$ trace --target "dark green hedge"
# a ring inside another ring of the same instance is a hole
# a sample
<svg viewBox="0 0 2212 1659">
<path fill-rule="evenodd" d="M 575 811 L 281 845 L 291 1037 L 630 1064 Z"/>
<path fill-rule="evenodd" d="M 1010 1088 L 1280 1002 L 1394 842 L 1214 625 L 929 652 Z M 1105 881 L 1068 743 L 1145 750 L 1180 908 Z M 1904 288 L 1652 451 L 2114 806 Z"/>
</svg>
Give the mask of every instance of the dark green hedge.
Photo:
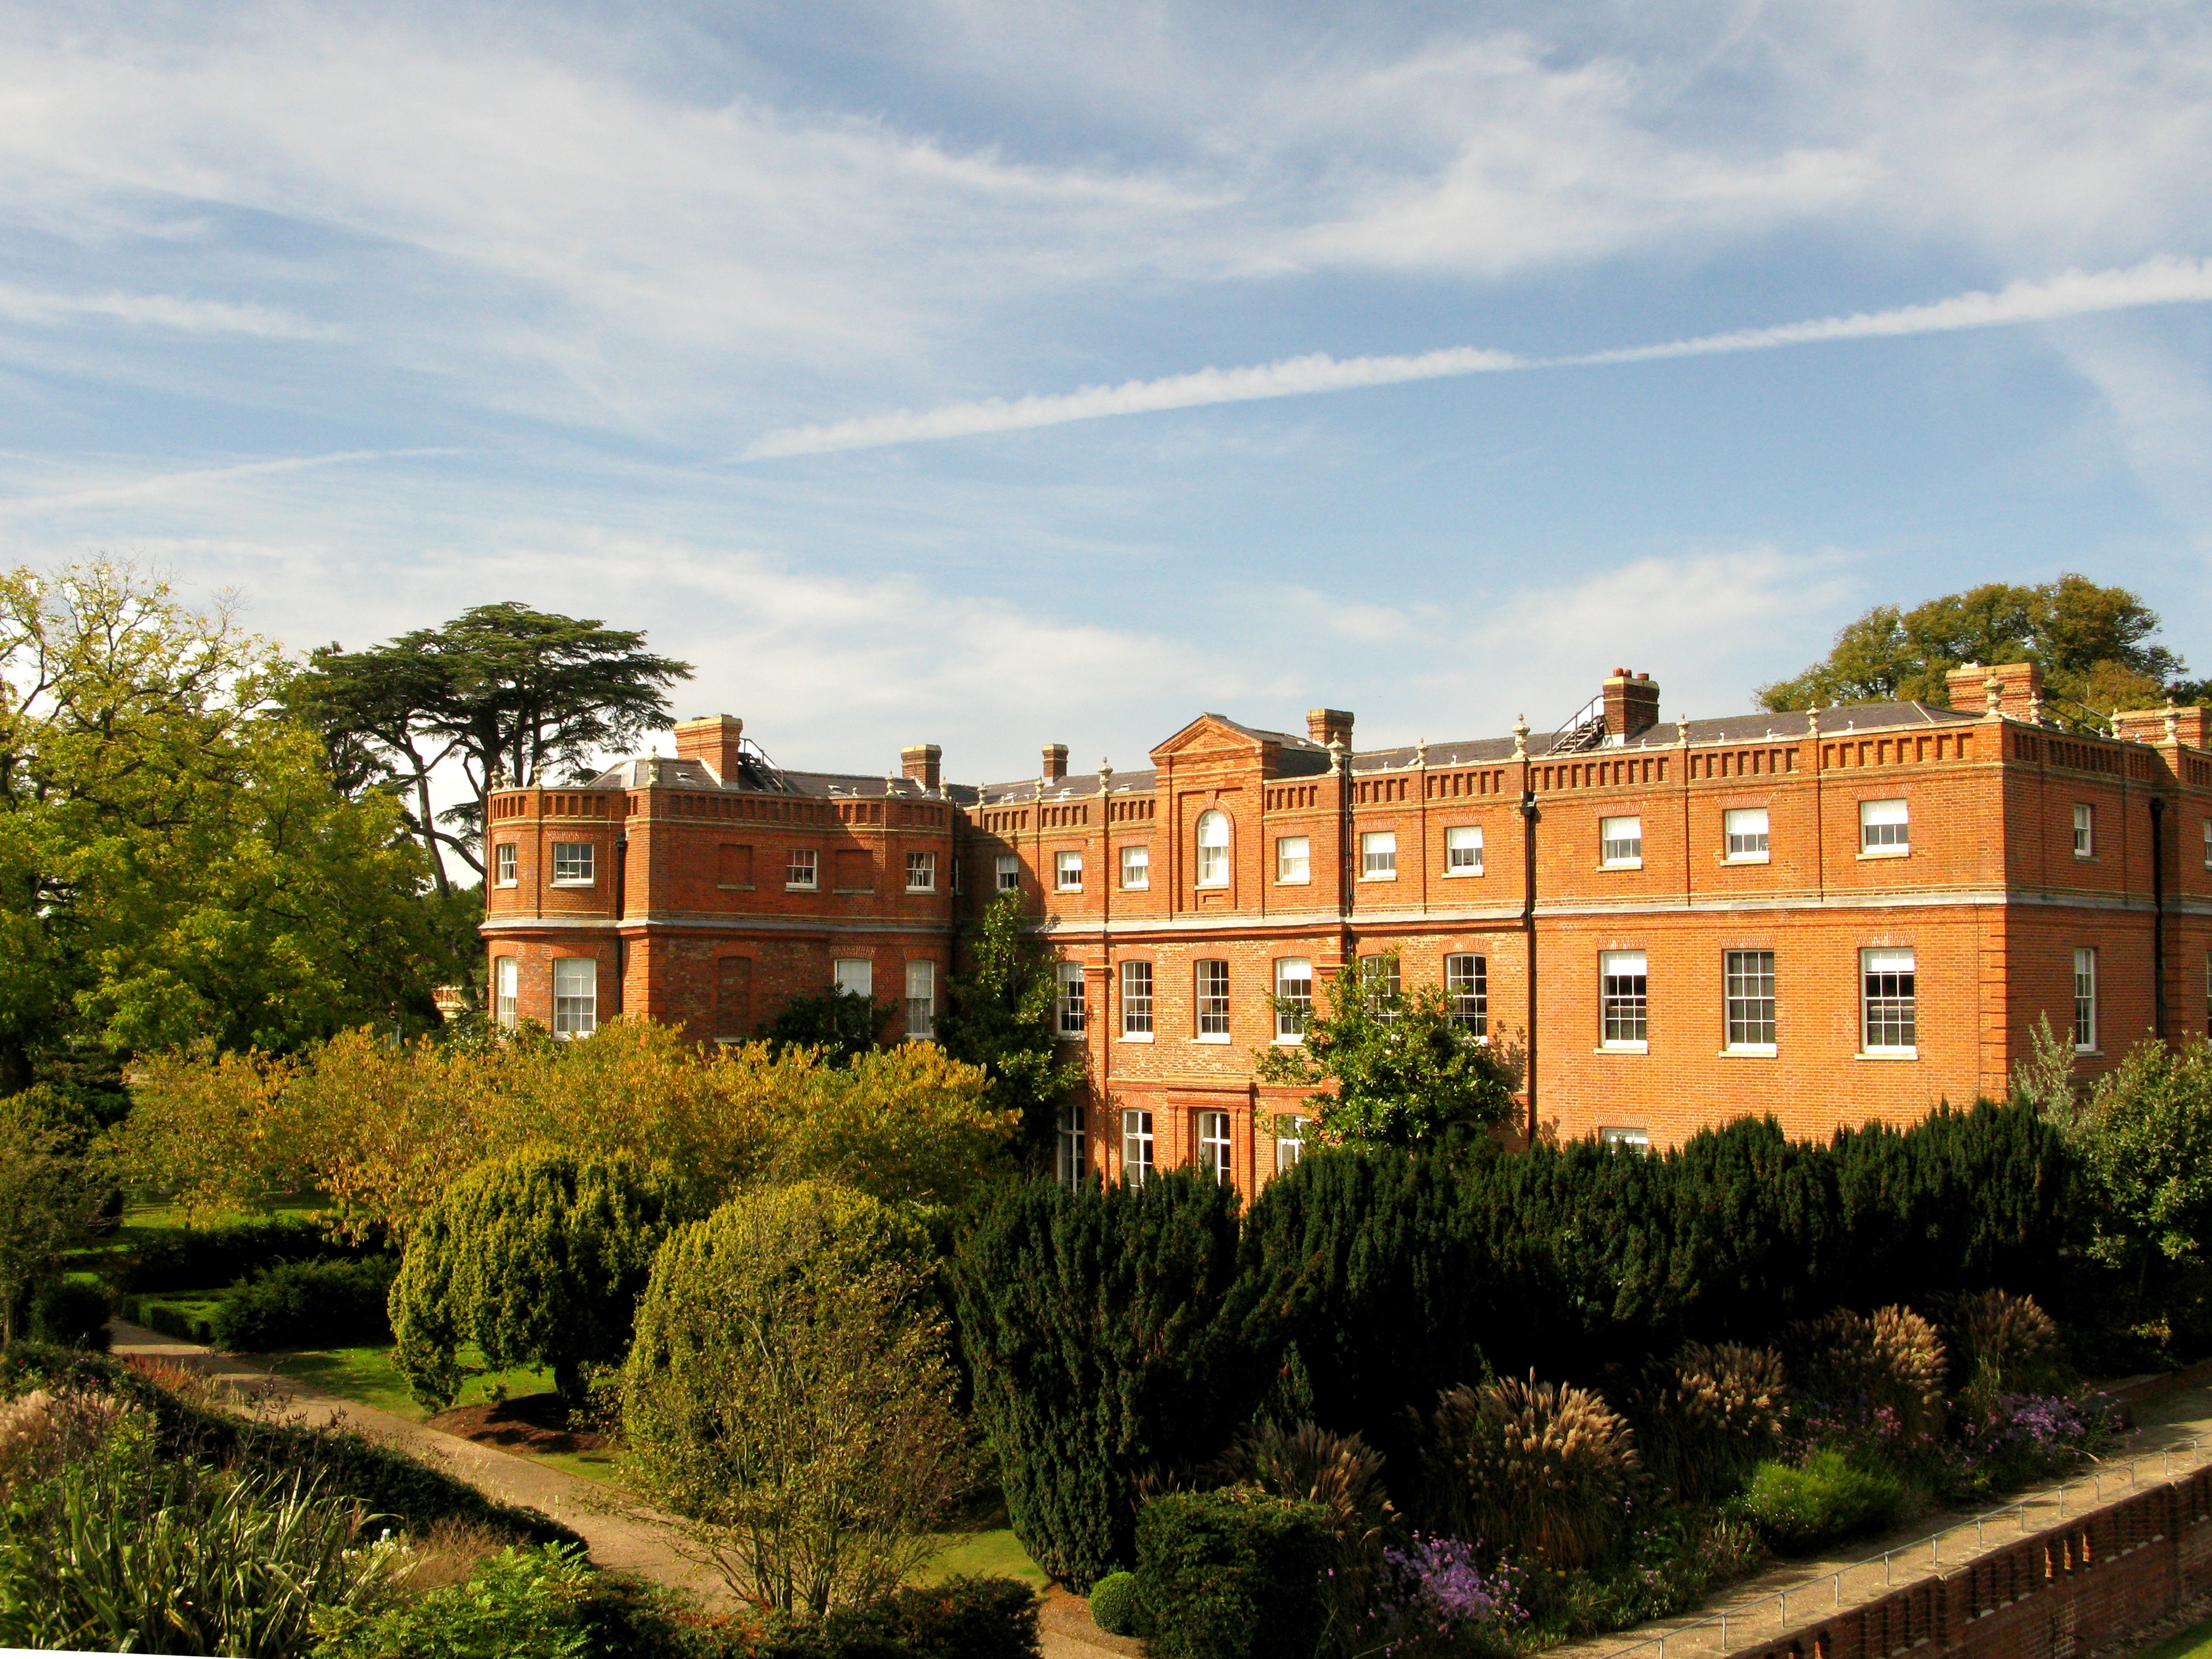
<svg viewBox="0 0 2212 1659">
<path fill-rule="evenodd" d="M 400 1263 L 395 1257 L 380 1256 L 360 1261 L 314 1261 L 283 1263 L 258 1272 L 231 1289 L 210 1321 L 216 1345 L 233 1352 L 254 1352 L 386 1343 L 392 1336 L 386 1302 Z"/>
<path fill-rule="evenodd" d="M 381 1243 L 347 1244 L 332 1238 L 313 1215 L 289 1214 L 166 1231 L 133 1249 L 117 1276 L 118 1288 L 128 1294 L 198 1290 L 232 1284 L 252 1273 L 285 1261 L 360 1259 L 387 1253 Z"/>
<path fill-rule="evenodd" d="M 1328 1511 L 1319 1504 L 1243 1492 L 1171 1492 L 1146 1504 L 1136 1528 L 1135 1604 L 1138 1627 L 1151 1650 L 1170 1659 L 1309 1659 L 1330 1622 L 1329 1572 L 1338 1556 Z"/>
</svg>

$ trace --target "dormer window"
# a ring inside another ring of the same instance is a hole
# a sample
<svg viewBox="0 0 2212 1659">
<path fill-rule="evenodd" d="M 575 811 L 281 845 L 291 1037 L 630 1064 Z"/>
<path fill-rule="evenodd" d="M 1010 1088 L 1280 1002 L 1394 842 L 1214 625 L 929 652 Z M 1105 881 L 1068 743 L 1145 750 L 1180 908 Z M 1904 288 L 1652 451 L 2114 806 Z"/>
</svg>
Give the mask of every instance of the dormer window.
<svg viewBox="0 0 2212 1659">
<path fill-rule="evenodd" d="M 1209 810 L 1199 817 L 1196 827 L 1196 886 L 1201 888 L 1225 888 L 1229 884 L 1230 826 L 1226 815 L 1217 810 Z"/>
</svg>

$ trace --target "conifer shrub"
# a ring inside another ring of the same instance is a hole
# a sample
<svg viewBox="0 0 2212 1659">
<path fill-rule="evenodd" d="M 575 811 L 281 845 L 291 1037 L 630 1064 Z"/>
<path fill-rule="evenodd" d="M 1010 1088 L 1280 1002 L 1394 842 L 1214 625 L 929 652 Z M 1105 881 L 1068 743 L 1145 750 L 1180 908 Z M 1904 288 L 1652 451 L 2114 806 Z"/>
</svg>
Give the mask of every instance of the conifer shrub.
<svg viewBox="0 0 2212 1659">
<path fill-rule="evenodd" d="M 1151 1650 L 1170 1659 L 1307 1659 L 1333 1626 L 1356 1610 L 1338 1607 L 1328 1576 L 1338 1556 L 1328 1514 L 1320 1504 L 1245 1490 L 1167 1493 L 1146 1502 L 1136 1524 L 1135 1620 Z"/>
<path fill-rule="evenodd" d="M 1437 1528 L 1501 1551 L 1528 1565 L 1540 1562 L 1556 1571 L 1581 1567 L 1605 1556 L 1619 1532 L 1624 1500 L 1640 1467 L 1631 1429 L 1597 1394 L 1583 1388 L 1539 1382 L 1532 1374 L 1527 1379 L 1498 1377 L 1477 1388 L 1464 1386 L 1443 1393 L 1429 1420 L 1428 1502 Z"/>
<path fill-rule="evenodd" d="M 232 1289 L 216 1309 L 210 1324 L 216 1345 L 233 1352 L 256 1352 L 384 1343 L 392 1337 L 386 1300 L 401 1264 L 391 1255 L 364 1259 L 286 1262 L 254 1273 Z"/>
</svg>

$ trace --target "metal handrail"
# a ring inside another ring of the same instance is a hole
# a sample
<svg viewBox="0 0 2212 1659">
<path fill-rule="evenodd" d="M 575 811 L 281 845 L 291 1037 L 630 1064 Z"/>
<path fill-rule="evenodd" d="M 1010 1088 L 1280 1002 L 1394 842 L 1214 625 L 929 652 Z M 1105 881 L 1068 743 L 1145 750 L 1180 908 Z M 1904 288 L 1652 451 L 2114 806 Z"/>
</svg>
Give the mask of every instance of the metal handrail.
<svg viewBox="0 0 2212 1659">
<path fill-rule="evenodd" d="M 1602 691 L 1552 732 L 1537 757 L 1577 752 L 1593 745 L 1593 739 L 1605 736 L 1605 702 Z"/>
<path fill-rule="evenodd" d="M 1978 1552 L 1982 1546 L 1984 1527 L 1990 1522 L 2017 1512 L 2020 1533 L 2026 1533 L 2027 1510 L 2040 1506 L 2048 1499 L 2024 1498 L 1954 1523 L 1924 1538 L 1731 1607 L 1723 1607 L 1715 1614 L 1607 1651 L 1601 1659 L 1626 1659 L 1627 1656 L 1655 1649 L 1658 1659 L 1664 1659 L 1667 1640 L 1717 1627 L 1723 1644 L 1727 1644 L 1730 1620 L 1742 1621 L 1770 1601 L 1778 1603 L 1779 1615 L 1786 1628 L 1790 1598 L 1826 1583 L 1832 1584 L 1832 1608 L 1841 1608 L 1841 1582 L 1845 1575 L 1881 1565 L 1885 1586 L 1890 1585 L 1894 1559 L 1917 1551 L 1923 1542 L 1930 1550 L 1930 1570 L 1941 1570 L 1940 1540 L 1970 1526 L 1975 1528 Z M 2172 1458 L 2176 1449 L 2200 1450 L 2203 1437 L 2194 1436 L 2128 1460 L 2130 1492 L 2139 1487 L 2138 1464 L 2154 1455 L 2161 1458 L 2161 1480 L 2172 1478 Z M 2055 1490 L 2059 1519 L 2064 1520 L 2067 1489 L 2082 1480 L 2060 1481 Z M 2101 1482 L 2106 1470 L 2100 1468 L 2083 1479 L 2093 1482 L 2097 1503 L 2102 1503 Z"/>
</svg>

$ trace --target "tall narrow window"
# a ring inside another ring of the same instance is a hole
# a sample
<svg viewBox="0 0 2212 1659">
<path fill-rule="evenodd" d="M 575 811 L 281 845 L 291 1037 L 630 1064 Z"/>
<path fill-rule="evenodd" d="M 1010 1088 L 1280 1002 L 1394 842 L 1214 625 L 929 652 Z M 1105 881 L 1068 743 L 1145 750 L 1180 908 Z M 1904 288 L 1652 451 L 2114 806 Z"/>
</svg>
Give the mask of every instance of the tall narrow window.
<svg viewBox="0 0 2212 1659">
<path fill-rule="evenodd" d="M 1285 1173 L 1296 1165 L 1304 1153 L 1308 1120 L 1301 1116 L 1285 1116 L 1276 1119 L 1275 1170 L 1278 1174 Z"/>
<path fill-rule="evenodd" d="M 1278 1041 L 1293 1041 L 1302 1038 L 1311 1014 L 1313 998 L 1312 969 L 1310 958 L 1284 958 L 1275 962 L 1275 994 L 1278 1002 L 1275 1015 L 1275 1035 Z"/>
<path fill-rule="evenodd" d="M 1201 814 L 1196 823 L 1196 887 L 1218 888 L 1229 885 L 1230 826 L 1227 816 L 1216 809 Z"/>
<path fill-rule="evenodd" d="M 1056 1176 L 1062 1185 L 1079 1186 L 1085 1172 L 1086 1137 L 1085 1109 L 1081 1100 L 1072 1100 L 1062 1103 L 1058 1113 Z"/>
<path fill-rule="evenodd" d="M 1750 863 L 1767 862 L 1770 854 L 1768 809 L 1761 808 L 1729 809 L 1724 811 L 1724 855 L 1726 861 Z"/>
<path fill-rule="evenodd" d="M 1601 1045 L 1606 1048 L 1641 1050 L 1648 1047 L 1648 987 L 1646 955 L 1641 951 L 1608 951 L 1601 954 Z"/>
<path fill-rule="evenodd" d="M 1487 998 L 1486 957 L 1475 954 L 1451 954 L 1445 957 L 1445 986 L 1448 1013 L 1453 1025 L 1477 1038 L 1487 1036 Z"/>
<path fill-rule="evenodd" d="M 1283 836 L 1277 840 L 1276 874 L 1279 883 L 1297 884 L 1309 883 L 1310 879 L 1310 838 L 1304 836 Z M 2212 854 L 2208 854 L 2208 866 L 2212 868 Z M 2212 821 L 2208 821 L 2208 829 L 2212 830 Z"/>
<path fill-rule="evenodd" d="M 1206 1111 L 1198 1114 L 1198 1169 L 1212 1176 L 1218 1184 L 1228 1184 L 1231 1178 L 1231 1117 L 1227 1112 Z"/>
<path fill-rule="evenodd" d="M 715 1030 L 717 1037 L 730 1040 L 742 1039 L 750 1035 L 751 973 L 753 963 L 749 957 L 730 957 L 719 959 L 717 965 Z"/>
<path fill-rule="evenodd" d="M 2079 947 L 2073 951 L 2075 1002 L 2074 1034 L 2076 1052 L 2095 1052 L 2098 1048 L 2098 993 L 2097 978 L 2098 952 L 2094 947 Z"/>
<path fill-rule="evenodd" d="M 1125 961 L 1121 965 L 1121 1029 L 1124 1037 L 1141 1037 L 1149 1041 L 1153 1033 L 1153 966 L 1149 961 Z"/>
<path fill-rule="evenodd" d="M 1019 860 L 1018 854 L 997 854 L 995 863 L 995 890 L 1001 892 L 1016 890 L 1019 885 Z"/>
<path fill-rule="evenodd" d="M 836 958 L 833 963 L 833 984 L 838 989 L 863 997 L 872 996 L 872 958 Z"/>
<path fill-rule="evenodd" d="M 519 882 L 519 849 L 515 842 L 503 842 L 495 846 L 495 879 L 498 885 L 504 887 L 516 886 Z"/>
<path fill-rule="evenodd" d="M 499 957 L 494 963 L 494 1012 L 496 1024 L 504 1029 L 514 1029 L 519 1022 L 519 962 L 514 957 Z"/>
<path fill-rule="evenodd" d="M 1057 965 L 1058 992 L 1056 1027 L 1060 1036 L 1080 1037 L 1085 1030 L 1085 1000 L 1084 969 L 1079 963 L 1062 963 Z"/>
<path fill-rule="evenodd" d="M 1380 1012 L 1386 1019 L 1395 1018 L 1401 992 L 1400 958 L 1393 954 L 1376 954 L 1358 957 L 1358 974 L 1360 990 L 1370 1006 Z"/>
<path fill-rule="evenodd" d="M 554 842 L 552 848 L 553 882 L 557 885 L 589 885 L 594 881 L 594 844 L 588 842 Z"/>
<path fill-rule="evenodd" d="M 1149 1109 L 1125 1109 L 1121 1113 L 1122 1175 L 1132 1184 L 1141 1185 L 1154 1169 L 1154 1145 L 1153 1115 Z"/>
<path fill-rule="evenodd" d="M 906 857 L 906 885 L 908 891 L 932 891 L 936 888 L 937 855 L 933 851 L 909 851 Z"/>
<path fill-rule="evenodd" d="M 594 958 L 557 958 L 553 962 L 554 1030 L 556 1036 L 570 1036 L 590 1034 L 596 1030 L 596 988 L 598 963 Z"/>
<path fill-rule="evenodd" d="M 1126 890 L 1141 890 L 1149 888 L 1149 848 L 1145 846 L 1123 846 L 1120 851 L 1121 886 Z"/>
<path fill-rule="evenodd" d="M 963 866 L 961 858 L 957 854 L 951 857 L 949 874 L 949 891 L 956 896 L 963 892 Z"/>
<path fill-rule="evenodd" d="M 928 960 L 909 960 L 904 964 L 905 988 L 906 1035 L 910 1041 L 934 1041 L 936 963 Z"/>
<path fill-rule="evenodd" d="M 2205 868 L 2212 871 L 2212 817 L 2202 820 L 2202 834 L 2203 844 L 2203 861 Z"/>
<path fill-rule="evenodd" d="M 1395 831 L 1370 831 L 1361 835 L 1361 879 L 1365 880 L 1395 880 L 1397 873 L 1397 844 Z"/>
<path fill-rule="evenodd" d="M 1055 854 L 1055 887 L 1058 891 L 1080 891 L 1083 887 L 1083 854 L 1079 851 L 1062 851 Z"/>
<path fill-rule="evenodd" d="M 1229 963 L 1224 960 L 1200 960 L 1195 963 L 1195 1033 L 1199 1041 L 1227 1042 L 1230 1033 Z"/>
<path fill-rule="evenodd" d="M 1863 800 L 1859 804 L 1863 852 L 1870 854 L 1902 854 L 1910 849 L 1908 802 L 1901 799 Z"/>
<path fill-rule="evenodd" d="M 817 889 L 818 875 L 818 855 L 814 848 L 792 848 L 787 854 L 786 880 L 787 890 L 811 890 Z"/>
<path fill-rule="evenodd" d="M 1640 816 L 1603 817 L 1601 820 L 1601 862 L 1602 866 L 1611 868 L 1640 868 L 1642 862 L 1642 841 Z"/>
<path fill-rule="evenodd" d="M 1868 949 L 1861 951 L 1863 1048 L 1867 1053 L 1911 1054 L 1917 1052 L 1917 1006 L 1915 956 L 1911 949 Z"/>
<path fill-rule="evenodd" d="M 2077 859 L 2088 860 L 2094 856 L 2094 808 L 2091 804 L 2075 804 L 2072 810 L 2073 855 Z"/>
<path fill-rule="evenodd" d="M 1777 1043 L 1775 954 L 1771 950 L 1728 951 L 1724 954 L 1724 1003 L 1725 1046 L 1733 1052 L 1773 1053 Z"/>
<path fill-rule="evenodd" d="M 1450 876 L 1479 876 L 1484 872 L 1484 831 L 1480 826 L 1451 826 L 1446 830 L 1446 854 L 1445 873 Z"/>
</svg>

